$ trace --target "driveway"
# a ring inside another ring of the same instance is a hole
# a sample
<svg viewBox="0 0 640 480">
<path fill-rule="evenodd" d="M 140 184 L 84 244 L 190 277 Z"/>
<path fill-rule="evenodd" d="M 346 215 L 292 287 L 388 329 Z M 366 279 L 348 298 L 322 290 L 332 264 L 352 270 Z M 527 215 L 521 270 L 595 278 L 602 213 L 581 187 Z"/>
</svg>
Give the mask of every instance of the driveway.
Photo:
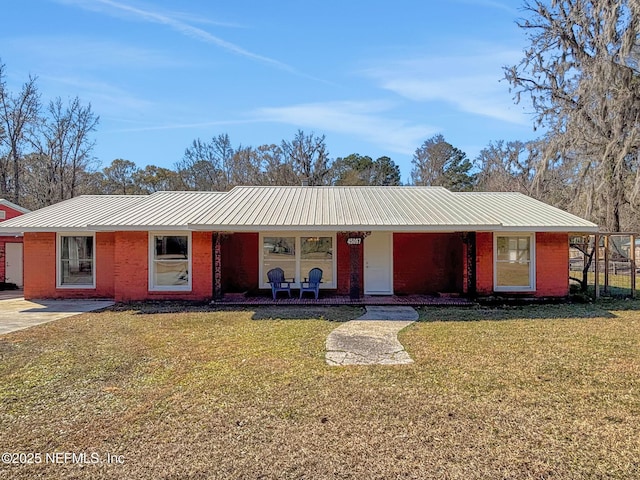
<svg viewBox="0 0 640 480">
<path fill-rule="evenodd" d="M 0 300 L 15 299 L 22 298 L 23 296 L 23 291 L 21 290 L 0 290 Z"/>
<path fill-rule="evenodd" d="M 114 304 L 114 301 L 94 300 L 41 300 L 27 301 L 21 297 L 17 298 L 0 299 L 0 335 L 4 334 L 75 315 L 105 308 Z"/>
</svg>

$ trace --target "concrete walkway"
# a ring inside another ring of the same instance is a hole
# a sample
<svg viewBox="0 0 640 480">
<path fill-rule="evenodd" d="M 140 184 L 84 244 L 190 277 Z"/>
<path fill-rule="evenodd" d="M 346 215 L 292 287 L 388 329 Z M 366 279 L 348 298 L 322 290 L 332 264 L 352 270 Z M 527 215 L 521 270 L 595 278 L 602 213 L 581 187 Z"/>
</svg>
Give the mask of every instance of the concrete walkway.
<svg viewBox="0 0 640 480">
<path fill-rule="evenodd" d="M 88 300 L 47 300 L 27 301 L 23 298 L 0 300 L 0 335 L 27 328 L 71 316 L 108 307 L 113 305 L 114 301 Z"/>
<path fill-rule="evenodd" d="M 326 343 L 326 363 L 333 366 L 358 365 L 388 365 L 409 364 L 414 362 L 397 338 L 398 332 L 418 319 L 418 314 L 412 307 L 402 306 L 385 306 L 381 307 L 367 306 L 365 314 L 357 319 L 344 323 L 329 334 Z"/>
</svg>

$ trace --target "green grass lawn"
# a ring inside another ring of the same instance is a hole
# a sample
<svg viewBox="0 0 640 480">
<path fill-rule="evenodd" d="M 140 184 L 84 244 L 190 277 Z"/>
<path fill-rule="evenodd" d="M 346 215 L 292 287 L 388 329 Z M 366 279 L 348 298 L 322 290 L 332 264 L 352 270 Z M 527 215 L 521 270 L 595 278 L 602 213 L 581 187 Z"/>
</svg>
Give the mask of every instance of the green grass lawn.
<svg viewBox="0 0 640 480">
<path fill-rule="evenodd" d="M 421 321 L 403 330 L 399 336 L 416 363 L 406 366 L 328 367 L 324 361 L 325 337 L 340 321 L 357 317 L 361 311 L 347 307 L 176 312 L 171 308 L 137 308 L 86 314 L 0 337 L 0 452 L 43 453 L 42 464 L 0 466 L 0 478 L 158 478 L 162 479 L 397 478 L 523 479 L 638 478 L 640 474 L 640 302 L 623 301 L 592 305 L 553 305 L 495 309 L 421 309 Z M 103 464 L 44 463 L 44 454 L 54 452 L 97 453 Z M 125 464 L 106 464 L 106 454 L 121 455 Z"/>
</svg>

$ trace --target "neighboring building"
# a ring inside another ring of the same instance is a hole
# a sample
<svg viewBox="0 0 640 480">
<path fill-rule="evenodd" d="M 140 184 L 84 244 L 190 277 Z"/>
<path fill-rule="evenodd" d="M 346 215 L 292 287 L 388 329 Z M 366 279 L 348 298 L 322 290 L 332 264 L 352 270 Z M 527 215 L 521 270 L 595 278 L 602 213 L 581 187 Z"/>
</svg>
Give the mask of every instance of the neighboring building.
<svg viewBox="0 0 640 480">
<path fill-rule="evenodd" d="M 26 298 L 110 297 L 120 301 L 152 299 L 206 300 L 231 292 L 255 292 L 268 289 L 267 270 L 280 266 L 297 285 L 313 266 L 324 271 L 322 289 L 339 295 L 444 294 L 490 295 L 496 292 L 544 297 L 568 296 L 569 233 L 597 233 L 597 225 L 518 193 L 453 193 L 441 187 L 237 187 L 229 192 L 160 192 L 147 196 L 80 196 L 6 222 L 0 230 L 24 233 L 25 250 L 24 293 Z"/>
<path fill-rule="evenodd" d="M 11 283 L 21 287 L 23 282 L 23 241 L 22 234 L 3 235 L 0 230 L 0 283 Z M 29 212 L 29 210 L 23 208 L 5 199 L 0 199 L 0 223 Z"/>
</svg>

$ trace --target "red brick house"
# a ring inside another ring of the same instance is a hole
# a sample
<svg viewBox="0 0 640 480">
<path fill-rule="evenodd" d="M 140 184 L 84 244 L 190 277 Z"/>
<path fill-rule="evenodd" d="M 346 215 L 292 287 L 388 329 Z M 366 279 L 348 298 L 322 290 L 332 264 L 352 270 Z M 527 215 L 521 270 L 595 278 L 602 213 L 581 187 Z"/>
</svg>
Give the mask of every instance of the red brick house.
<svg viewBox="0 0 640 480">
<path fill-rule="evenodd" d="M 114 298 L 119 301 L 151 299 L 206 300 L 237 291 L 255 293 L 269 289 L 265 272 L 280 266 L 296 288 L 312 267 L 324 269 L 322 289 L 338 295 L 478 294 L 508 293 L 544 297 L 565 297 L 568 293 L 568 234 L 597 231 L 597 225 L 519 193 L 454 193 L 440 187 L 237 187 L 229 192 L 160 192 L 147 196 L 80 196 L 6 222 L 0 230 L 25 233 L 24 293 L 26 298 Z"/>
<path fill-rule="evenodd" d="M 0 283 L 11 283 L 21 287 L 23 282 L 23 270 L 22 266 L 23 258 L 23 239 L 21 233 L 9 234 L 3 235 L 0 231 Z M 30 211 L 7 200 L 0 198 L 0 223 L 11 219 L 29 212 Z"/>
</svg>

